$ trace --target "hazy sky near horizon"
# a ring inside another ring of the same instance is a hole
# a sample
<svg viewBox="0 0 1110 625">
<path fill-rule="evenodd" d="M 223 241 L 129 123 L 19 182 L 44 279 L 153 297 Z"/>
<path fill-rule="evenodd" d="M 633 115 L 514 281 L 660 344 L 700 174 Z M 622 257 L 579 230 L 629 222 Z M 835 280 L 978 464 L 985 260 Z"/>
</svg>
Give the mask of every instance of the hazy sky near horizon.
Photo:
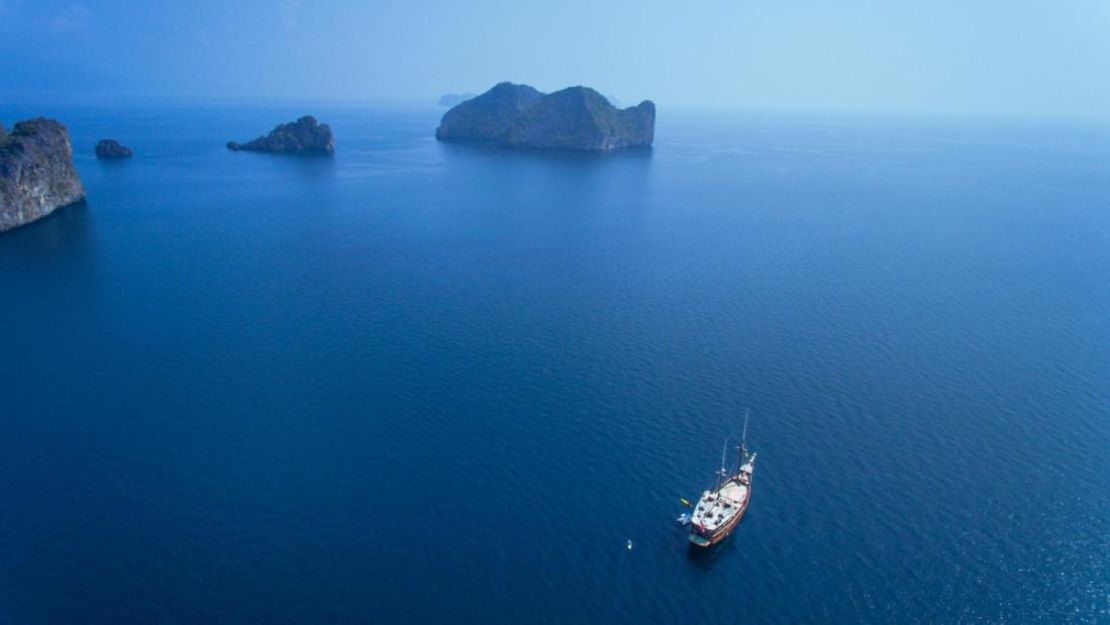
<svg viewBox="0 0 1110 625">
<path fill-rule="evenodd" d="M 56 94 L 94 94 L 100 97 L 156 96 L 198 98 L 346 100 L 432 102 L 443 92 L 482 91 L 502 80 L 529 83 L 545 91 L 579 83 L 592 86 L 628 105 L 648 97 L 660 104 L 742 108 L 831 109 L 1097 117 L 1110 117 L 1110 0 L 935 0 L 928 2 L 865 0 L 764 2 L 745 0 L 688 3 L 647 0 L 514 2 L 277 1 L 0 0 L 0 80 L 8 93 L 47 97 Z"/>
</svg>

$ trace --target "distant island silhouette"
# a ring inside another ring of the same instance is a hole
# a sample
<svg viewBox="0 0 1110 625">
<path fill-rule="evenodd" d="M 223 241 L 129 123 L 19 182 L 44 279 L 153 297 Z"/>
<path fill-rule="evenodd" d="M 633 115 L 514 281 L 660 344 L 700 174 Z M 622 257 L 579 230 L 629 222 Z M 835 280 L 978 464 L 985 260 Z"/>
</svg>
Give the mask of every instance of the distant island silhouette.
<svg viewBox="0 0 1110 625">
<path fill-rule="evenodd" d="M 327 124 L 320 124 L 314 117 L 306 115 L 293 122 L 279 125 L 268 134 L 243 144 L 228 141 L 227 148 L 233 151 L 249 151 L 275 153 L 328 154 L 334 153 L 334 141 L 331 129 Z"/>
<path fill-rule="evenodd" d="M 458 104 L 445 113 L 436 132 L 436 138 L 442 141 L 495 143 L 504 147 L 522 149 L 557 149 L 591 151 L 610 151 L 625 148 L 651 146 L 654 136 L 655 104 L 648 99 L 634 107 L 619 109 L 594 89 L 582 86 L 573 86 L 547 95 L 527 85 L 502 82 L 480 95 Z"/>
<path fill-rule="evenodd" d="M 114 139 L 101 139 L 95 146 L 94 150 L 95 154 L 98 159 L 107 160 L 122 159 L 129 158 L 133 155 L 133 151 L 128 147 L 124 146 Z"/>
<path fill-rule="evenodd" d="M 474 98 L 476 94 L 468 92 L 464 93 L 449 93 L 441 96 L 438 101 L 438 105 L 450 107 L 455 106 L 467 100 Z"/>
</svg>

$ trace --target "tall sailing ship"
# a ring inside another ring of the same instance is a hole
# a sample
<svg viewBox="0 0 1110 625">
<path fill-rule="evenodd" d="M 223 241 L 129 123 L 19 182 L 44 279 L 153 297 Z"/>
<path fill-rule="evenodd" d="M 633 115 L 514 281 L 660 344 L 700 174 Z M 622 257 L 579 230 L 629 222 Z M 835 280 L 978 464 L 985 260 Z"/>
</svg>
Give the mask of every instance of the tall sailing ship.
<svg viewBox="0 0 1110 625">
<path fill-rule="evenodd" d="M 721 467 L 717 473 L 718 477 L 716 486 L 712 489 L 704 491 L 690 516 L 690 528 L 689 539 L 692 544 L 698 547 L 710 547 L 719 543 L 729 536 L 739 524 L 750 503 L 753 476 L 756 454 L 749 452 L 746 446 L 747 418 L 746 415 L 743 440 L 738 448 L 739 455 L 734 470 L 730 472 L 726 470 L 727 440 L 723 451 Z"/>
</svg>

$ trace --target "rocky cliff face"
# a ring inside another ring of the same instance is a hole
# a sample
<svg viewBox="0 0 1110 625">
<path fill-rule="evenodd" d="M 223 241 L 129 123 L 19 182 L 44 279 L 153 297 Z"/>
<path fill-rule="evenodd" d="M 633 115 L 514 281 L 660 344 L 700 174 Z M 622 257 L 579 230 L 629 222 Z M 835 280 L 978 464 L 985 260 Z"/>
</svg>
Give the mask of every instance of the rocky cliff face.
<svg viewBox="0 0 1110 625">
<path fill-rule="evenodd" d="M 244 144 L 229 142 L 226 147 L 234 151 L 239 150 L 278 153 L 330 154 L 334 152 L 334 142 L 331 128 L 326 124 L 320 124 L 313 116 L 304 116 L 293 122 L 279 125 L 266 136 L 258 138 Z"/>
<path fill-rule="evenodd" d="M 437 139 L 447 141 L 476 141 L 493 142 L 500 141 L 514 120 L 525 110 L 541 98 L 543 94 L 529 86 L 504 82 L 495 86 L 485 93 L 456 105 L 445 113 L 436 132 Z"/>
<path fill-rule="evenodd" d="M 652 145 L 654 135 L 655 105 L 649 100 L 635 107 L 619 109 L 593 89 L 578 86 L 545 95 L 528 86 L 501 83 L 486 93 L 456 106 L 445 114 L 435 136 L 442 140 L 477 141 L 496 142 L 505 147 L 527 149 L 559 149 L 593 151 L 606 151 L 630 147 L 644 147 Z"/>
<path fill-rule="evenodd" d="M 34 221 L 49 214 L 58 208 L 84 200 L 84 189 L 73 163 L 71 142 L 65 127 L 56 120 L 38 118 L 17 123 L 10 134 L 5 134 L 0 127 L 0 232 Z"/>
<path fill-rule="evenodd" d="M 596 151 L 606 151 L 630 147 L 645 147 L 653 144 L 655 107 L 651 101 L 645 101 L 635 107 L 619 109 L 611 105 L 606 98 L 592 89 L 579 86 L 565 89 L 545 96 L 525 111 L 515 120 L 502 140 L 503 145 L 516 148 L 561 149 Z"/>
</svg>

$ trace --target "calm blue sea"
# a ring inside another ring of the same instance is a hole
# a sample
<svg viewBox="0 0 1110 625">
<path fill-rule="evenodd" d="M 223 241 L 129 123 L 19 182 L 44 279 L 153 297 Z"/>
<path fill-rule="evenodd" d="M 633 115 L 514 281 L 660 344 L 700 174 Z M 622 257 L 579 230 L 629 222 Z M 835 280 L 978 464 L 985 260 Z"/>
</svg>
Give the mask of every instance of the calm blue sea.
<svg viewBox="0 0 1110 625">
<path fill-rule="evenodd" d="M 59 117 L 71 130 L 89 201 L 0 238 L 0 622 L 21 624 L 696 623 L 1101 623 L 1110 622 L 1110 126 L 974 119 L 673 111 L 661 106 L 655 150 L 599 156 L 516 152 L 435 143 L 438 108 L 24 106 L 0 105 L 5 124 L 39 113 Z M 752 506 L 736 534 L 711 554 L 692 554 L 673 518 L 712 481 L 724 437 L 738 434 L 746 408 L 753 412 L 749 444 L 759 455 Z M 332 160 L 227 152 L 225 141 L 249 139 L 306 112 L 334 126 L 338 151 Z M 98 163 L 91 146 L 108 135 L 136 149 L 128 163 Z"/>
</svg>

